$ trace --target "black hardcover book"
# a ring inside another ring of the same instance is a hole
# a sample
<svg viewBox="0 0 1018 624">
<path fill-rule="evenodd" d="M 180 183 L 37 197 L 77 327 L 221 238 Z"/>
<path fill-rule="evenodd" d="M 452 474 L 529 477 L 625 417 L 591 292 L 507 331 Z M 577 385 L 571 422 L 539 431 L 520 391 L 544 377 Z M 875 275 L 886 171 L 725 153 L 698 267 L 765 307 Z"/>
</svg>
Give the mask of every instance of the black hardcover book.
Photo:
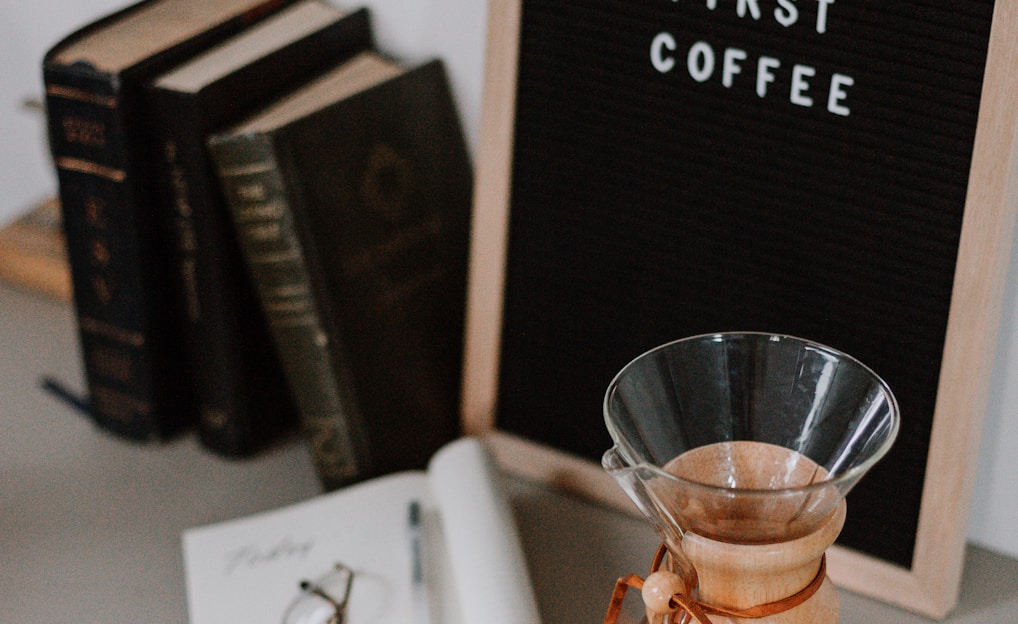
<svg viewBox="0 0 1018 624">
<path fill-rule="evenodd" d="M 265 104 L 347 56 L 371 46 L 371 33 L 367 9 L 345 12 L 322 0 L 303 0 L 157 77 L 147 88 L 147 103 L 154 125 L 159 173 L 162 225 L 168 239 L 174 243 L 175 264 L 185 327 L 185 344 L 196 394 L 198 435 L 211 450 L 231 457 L 255 452 L 297 422 L 297 414 L 255 292 L 242 259 L 234 230 L 204 142 L 209 133 Z"/>
<path fill-rule="evenodd" d="M 92 416 L 101 427 L 130 439 L 148 440 L 166 437 L 188 422 L 192 413 L 191 392 L 182 368 L 180 329 L 166 247 L 158 233 L 154 177 L 151 173 L 147 116 L 144 111 L 142 87 L 146 80 L 287 5 L 291 0 L 149 0 L 129 7 L 75 32 L 48 51 L 43 62 L 51 152 L 55 163 Z"/>
<path fill-rule="evenodd" d="M 436 449 L 460 433 L 458 417 L 467 254 L 472 185 L 471 167 L 443 67 L 437 60 L 409 70 L 372 52 L 362 53 L 255 116 L 211 137 L 209 143 L 238 231 L 238 236 L 267 314 L 304 421 L 312 454 L 327 489 L 376 475 L 423 466 Z"/>
</svg>

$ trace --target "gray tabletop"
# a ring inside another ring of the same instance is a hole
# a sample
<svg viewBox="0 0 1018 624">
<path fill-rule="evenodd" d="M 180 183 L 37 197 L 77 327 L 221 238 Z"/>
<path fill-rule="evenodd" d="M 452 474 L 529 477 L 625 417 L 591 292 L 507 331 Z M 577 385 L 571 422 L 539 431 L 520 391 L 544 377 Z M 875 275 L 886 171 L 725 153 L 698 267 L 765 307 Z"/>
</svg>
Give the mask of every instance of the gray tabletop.
<svg viewBox="0 0 1018 624">
<path fill-rule="evenodd" d="M 47 374 L 80 393 L 83 386 L 71 307 L 0 286 L 0 438 L 0 602 L 3 621 L 12 624 L 59 621 L 119 623 L 188 621 L 179 535 L 184 528 L 264 510 L 304 499 L 320 492 L 308 454 L 299 440 L 290 440 L 251 460 L 224 460 L 204 451 L 190 435 L 159 446 L 143 446 L 118 440 L 96 429 L 67 403 L 40 388 L 40 380 Z M 643 521 L 509 476 L 504 481 L 511 495 L 544 621 L 600 623 L 616 577 L 627 572 L 643 573 L 658 541 Z M 955 624 L 1018 622 L 1018 561 L 982 549 L 969 548 L 960 604 L 947 622 Z M 842 624 L 874 623 L 911 624 L 930 620 L 842 591 Z"/>
</svg>

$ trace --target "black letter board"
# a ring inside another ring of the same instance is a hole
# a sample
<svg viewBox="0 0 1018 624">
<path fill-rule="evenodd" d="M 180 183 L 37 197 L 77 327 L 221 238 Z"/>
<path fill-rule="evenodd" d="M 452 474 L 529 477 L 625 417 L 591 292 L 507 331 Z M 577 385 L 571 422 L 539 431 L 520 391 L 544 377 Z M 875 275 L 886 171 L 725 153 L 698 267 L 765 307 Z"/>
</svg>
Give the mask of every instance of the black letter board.
<svg viewBox="0 0 1018 624">
<path fill-rule="evenodd" d="M 604 389 L 622 365 L 649 348 L 685 336 L 732 329 L 797 335 L 843 350 L 868 364 L 890 384 L 901 405 L 904 427 L 893 451 L 850 495 L 848 521 L 831 558 L 831 576 L 841 585 L 936 617 L 954 606 L 961 570 L 968 502 L 1014 220 L 1013 152 L 1018 104 L 1016 5 L 988 0 L 905 2 L 846 0 L 499 0 L 491 3 L 484 125 L 479 162 L 464 409 L 466 429 L 550 449 L 549 457 L 581 458 L 595 479 L 586 492 L 611 499 L 616 485 L 590 469 L 611 444 L 600 413 Z M 561 465 L 542 474 L 561 479 Z"/>
</svg>

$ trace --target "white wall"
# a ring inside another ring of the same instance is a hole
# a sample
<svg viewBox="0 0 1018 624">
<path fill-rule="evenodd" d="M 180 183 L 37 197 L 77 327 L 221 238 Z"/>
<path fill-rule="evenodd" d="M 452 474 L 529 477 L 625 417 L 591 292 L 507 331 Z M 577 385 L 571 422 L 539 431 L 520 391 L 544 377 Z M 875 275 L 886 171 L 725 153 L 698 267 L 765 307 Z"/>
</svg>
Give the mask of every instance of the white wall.
<svg viewBox="0 0 1018 624">
<path fill-rule="evenodd" d="M 46 49 L 63 34 L 83 23 L 111 10 L 119 4 L 114 0 L 38 0 L 29 4 L 13 0 L 0 0 L 0 63 L 3 69 L 0 75 L 0 140 L 0 223 L 6 223 L 28 205 L 52 192 L 56 185 L 45 144 L 45 122 L 41 112 L 26 111 L 22 103 L 26 99 L 42 100 L 41 60 Z"/>
<path fill-rule="evenodd" d="M 997 354 L 997 363 L 992 377 L 984 428 L 981 453 L 973 497 L 969 533 L 971 540 L 992 549 L 1018 557 L 1018 453 L 1018 232 L 1016 232 L 1010 266 Z"/>
<path fill-rule="evenodd" d="M 0 0 L 0 61 L 4 67 L 0 79 L 0 122 L 3 140 L 0 152 L 0 223 L 8 221 L 32 201 L 53 191 L 55 183 L 45 149 L 43 120 L 39 114 L 22 111 L 20 101 L 25 98 L 41 98 L 40 60 L 45 50 L 61 36 L 78 25 L 126 4 L 119 0 L 37 0 L 28 4 L 15 0 Z M 479 131 L 486 15 L 485 0 L 365 0 L 373 12 L 379 47 L 411 63 L 434 55 L 445 59 L 471 149 L 476 153 Z M 1018 288 L 1011 284 L 1008 290 L 996 369 L 994 373 L 976 489 L 973 499 L 970 535 L 974 542 L 1018 557 L 1018 462 L 1011 459 L 1018 450 Z M 1011 275 L 1018 277 L 1018 245 L 1012 257 Z M 360 6 L 337 1 L 338 6 Z"/>
</svg>

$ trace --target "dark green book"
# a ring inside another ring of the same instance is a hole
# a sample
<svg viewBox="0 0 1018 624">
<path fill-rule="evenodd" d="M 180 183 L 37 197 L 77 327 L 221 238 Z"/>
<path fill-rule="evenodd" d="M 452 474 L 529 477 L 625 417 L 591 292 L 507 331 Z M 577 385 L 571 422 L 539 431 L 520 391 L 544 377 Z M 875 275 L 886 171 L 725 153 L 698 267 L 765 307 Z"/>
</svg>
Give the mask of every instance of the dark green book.
<svg viewBox="0 0 1018 624">
<path fill-rule="evenodd" d="M 97 425 L 130 439 L 147 440 L 163 438 L 187 424 L 192 414 L 192 396 L 181 348 L 179 315 L 176 309 L 168 247 L 158 232 L 156 187 L 150 157 L 150 126 L 143 103 L 143 86 L 148 79 L 286 6 L 291 0 L 149 0 L 129 7 L 77 31 L 50 49 L 43 62 L 50 146 L 56 170 L 91 414 Z"/>
<path fill-rule="evenodd" d="M 444 68 L 438 60 L 410 69 L 368 51 L 357 56 L 249 118 L 210 137 L 209 144 L 244 253 L 300 409 L 313 456 L 326 488 L 403 469 L 421 468 L 443 443 L 457 436 L 468 237 L 471 207 L 472 171 Z"/>
<path fill-rule="evenodd" d="M 198 436 L 205 446 L 223 455 L 236 456 L 255 453 L 297 423 L 297 414 L 252 283 L 245 268 L 231 221 L 205 143 L 208 134 L 270 102 L 339 61 L 372 45 L 367 9 L 346 12 L 323 0 L 303 0 L 155 78 L 145 91 L 154 128 L 159 176 L 161 224 L 166 237 L 172 242 L 184 332 L 184 344 L 196 395 Z"/>
</svg>

